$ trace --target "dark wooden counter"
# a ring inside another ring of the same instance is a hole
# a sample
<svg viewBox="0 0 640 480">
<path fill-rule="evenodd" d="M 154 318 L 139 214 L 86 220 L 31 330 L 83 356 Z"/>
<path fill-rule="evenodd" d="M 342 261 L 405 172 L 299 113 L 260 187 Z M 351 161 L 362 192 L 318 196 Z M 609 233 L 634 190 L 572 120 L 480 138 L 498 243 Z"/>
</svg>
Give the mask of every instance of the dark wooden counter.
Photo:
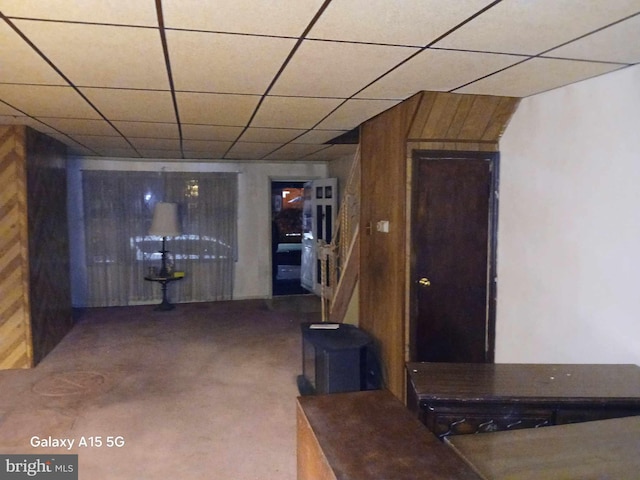
<svg viewBox="0 0 640 480">
<path fill-rule="evenodd" d="M 386 390 L 370 391 L 299 397 L 297 408 L 297 446 L 298 480 L 417 480 L 421 479 L 440 480 L 479 480 L 479 476 L 448 447 L 436 439 L 409 411 L 403 404 Z"/>
<path fill-rule="evenodd" d="M 409 407 L 430 430 L 440 437 L 455 434 L 476 433 L 572 423 L 635 415 L 640 415 L 640 367 L 635 365 L 541 364 L 463 364 L 441 363 L 408 363 L 407 402 Z"/>
<path fill-rule="evenodd" d="M 516 478 L 520 480 L 594 480 L 598 479 L 637 480 L 640 474 L 640 416 L 589 422 L 545 428 L 492 433 L 484 435 L 462 435 L 449 437 L 446 441 L 454 450 L 485 478 L 489 480 L 504 480 Z"/>
</svg>

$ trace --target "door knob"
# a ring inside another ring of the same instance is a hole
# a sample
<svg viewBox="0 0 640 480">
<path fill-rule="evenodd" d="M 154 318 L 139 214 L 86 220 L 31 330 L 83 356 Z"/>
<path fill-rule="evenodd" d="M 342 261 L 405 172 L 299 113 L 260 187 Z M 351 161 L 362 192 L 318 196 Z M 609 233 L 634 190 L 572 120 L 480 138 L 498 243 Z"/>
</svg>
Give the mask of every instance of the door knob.
<svg viewBox="0 0 640 480">
<path fill-rule="evenodd" d="M 429 279 L 425 277 L 420 278 L 417 283 L 422 286 L 425 287 L 427 287 L 431 285 L 431 283 Z"/>
</svg>

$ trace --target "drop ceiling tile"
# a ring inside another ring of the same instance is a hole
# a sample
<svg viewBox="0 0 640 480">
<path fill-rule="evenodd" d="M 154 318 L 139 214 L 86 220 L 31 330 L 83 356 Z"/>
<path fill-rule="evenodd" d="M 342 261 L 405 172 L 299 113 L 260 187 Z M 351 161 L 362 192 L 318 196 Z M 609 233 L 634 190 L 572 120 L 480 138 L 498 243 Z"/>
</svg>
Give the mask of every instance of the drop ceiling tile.
<svg viewBox="0 0 640 480">
<path fill-rule="evenodd" d="M 44 54 L 47 58 L 53 62 L 74 85 L 85 86 L 155 89 L 168 89 L 169 85 L 160 36 L 157 29 L 62 23 L 24 20 L 16 20 L 15 23 Z"/>
<path fill-rule="evenodd" d="M 205 140 L 226 141 L 231 142 L 236 140 L 243 130 L 243 127 L 239 126 L 199 125 L 182 123 L 182 130 L 183 138 L 197 140 Z"/>
<path fill-rule="evenodd" d="M 425 90 L 432 91 L 448 91 L 523 60 L 521 56 L 447 50 L 441 50 L 427 49 L 385 76 L 358 94 L 355 98 L 388 99 L 405 99 L 419 91 Z"/>
<path fill-rule="evenodd" d="M 286 143 L 295 139 L 306 132 L 306 130 L 296 129 L 285 129 L 263 128 L 248 128 L 239 140 L 243 142 L 255 142 L 278 143 Z"/>
<path fill-rule="evenodd" d="M 99 157 L 114 158 L 120 158 L 129 160 L 139 158 L 140 154 L 131 148 L 105 147 L 94 150 Z"/>
<path fill-rule="evenodd" d="M 640 63 L 640 15 L 637 16 L 575 41 L 557 49 L 552 50 L 545 55 L 547 56 L 591 60 L 630 63 Z"/>
<path fill-rule="evenodd" d="M 289 54 L 295 44 L 294 39 L 259 37 L 255 36 L 177 31 L 167 31 L 167 37 L 172 71 L 176 89 L 183 91 L 225 93 L 263 94 Z"/>
<path fill-rule="evenodd" d="M 24 125 L 51 136 L 56 135 L 60 135 L 57 131 L 46 124 L 34 118 L 23 116 L 4 115 L 0 114 L 0 125 Z M 1 107 L 2 104 L 0 102 L 0 110 L 2 110 Z"/>
<path fill-rule="evenodd" d="M 113 124 L 122 134 L 128 137 L 140 137 L 157 138 L 178 139 L 180 135 L 177 124 L 173 123 L 147 122 L 123 121 L 114 121 Z"/>
<path fill-rule="evenodd" d="M 418 48 L 338 42 L 316 41 L 304 41 L 282 73 L 270 93 L 274 95 L 330 97 L 347 98 L 419 50 Z"/>
<path fill-rule="evenodd" d="M 147 26 L 157 26 L 157 17 L 154 2 L 145 2 L 137 1 L 119 2 L 99 0 L 57 0 L 53 1 L 31 0 L 2 0 L 1 10 L 7 17 L 18 17 L 51 20 L 57 20 L 111 24 L 121 24 Z"/>
<path fill-rule="evenodd" d="M 621 66 L 612 64 L 541 58 L 534 58 L 527 61 L 455 91 L 455 93 L 482 94 L 505 96 L 524 97 L 559 87 L 618 69 Z"/>
<path fill-rule="evenodd" d="M 323 144 L 347 132 L 346 130 L 323 130 L 315 129 L 309 131 L 300 137 L 292 141 L 292 143 L 315 144 Z"/>
<path fill-rule="evenodd" d="M 139 152 L 143 150 L 167 150 L 180 151 L 180 143 L 179 139 L 170 139 L 148 138 L 140 138 L 128 137 L 129 142 L 136 148 Z"/>
<path fill-rule="evenodd" d="M 300 160 L 320 150 L 327 148 L 327 146 L 323 145 L 295 144 L 287 144 L 265 157 L 265 160 Z"/>
<path fill-rule="evenodd" d="M 196 140 L 195 140 L 183 140 L 183 149 L 185 152 L 208 152 L 213 155 L 220 157 L 224 155 L 231 146 L 232 146 L 233 142 L 229 141 Z"/>
<path fill-rule="evenodd" d="M 289 97 L 283 97 L 269 96 L 264 100 L 252 122 L 251 126 L 256 127 L 268 127 L 306 129 L 313 128 L 315 124 L 319 122 L 343 101 L 339 99 L 315 98 Z"/>
<path fill-rule="evenodd" d="M 247 33 L 262 35 L 285 36 L 300 36 L 312 19 L 322 4 L 323 0 L 273 0 L 256 2 L 251 0 L 220 0 L 213 2 L 205 2 L 201 0 L 162 0 L 165 24 L 169 28 L 175 28 L 224 32 Z"/>
<path fill-rule="evenodd" d="M 177 92 L 176 95 L 181 122 L 193 124 L 206 124 L 224 126 L 243 126 L 248 122 L 260 99 L 259 96 L 249 95 L 217 94 Z"/>
<path fill-rule="evenodd" d="M 492 0 L 460 0 L 445 2 L 441 0 L 425 0 L 415 1 L 408 5 L 387 0 L 333 0 L 310 32 L 308 38 L 333 39 L 359 42 L 382 43 L 400 45 L 425 46 L 490 3 Z"/>
<path fill-rule="evenodd" d="M 568 1 L 551 1 L 512 0 L 501 2 L 438 42 L 433 46 L 455 49 L 535 55 L 635 13 L 640 10 L 638 0 L 625 0 L 592 2 Z"/>
<path fill-rule="evenodd" d="M 261 143 L 237 142 L 226 155 L 225 158 L 230 159 L 244 159 L 248 160 L 257 159 L 261 159 L 277 149 L 278 145 L 271 143 Z"/>
<path fill-rule="evenodd" d="M 15 108 L 33 117 L 51 117 L 97 119 L 101 117 L 72 87 L 55 86 L 0 84 L 0 99 Z"/>
<path fill-rule="evenodd" d="M 85 135 L 71 135 L 70 137 L 75 141 L 86 147 L 94 150 L 98 150 L 108 148 L 129 149 L 133 150 L 131 146 L 123 137 L 117 136 L 107 136 Z"/>
<path fill-rule="evenodd" d="M 203 160 L 223 160 L 222 155 L 218 154 L 214 152 L 206 151 L 184 151 L 184 161 Z"/>
<path fill-rule="evenodd" d="M 344 144 L 340 145 L 331 145 L 327 148 L 323 149 L 304 158 L 305 161 L 330 161 L 345 157 L 351 157 L 355 155 L 358 146 L 350 144 Z"/>
<path fill-rule="evenodd" d="M 170 91 L 156 91 L 121 89 L 87 88 L 81 88 L 81 90 L 103 115 L 112 120 L 159 122 L 176 122 L 175 112 Z"/>
<path fill-rule="evenodd" d="M 13 118 L 16 117 L 25 117 L 25 115 L 19 111 L 7 104 L 2 101 L 3 99 L 1 91 L 0 93 L 0 116 L 9 117 Z"/>
<path fill-rule="evenodd" d="M 351 130 L 376 115 L 398 104 L 400 101 L 388 100 L 367 100 L 353 99 L 347 101 L 327 118 L 316 126 L 320 129 L 336 129 Z"/>
<path fill-rule="evenodd" d="M 0 22 L 0 60 L 2 80 L 3 83 L 44 84 L 53 85 L 66 85 L 66 83 L 60 75 L 35 52 L 19 35 L 4 22 Z"/>
<path fill-rule="evenodd" d="M 52 118 L 41 118 L 41 120 L 46 122 L 51 127 L 68 135 L 92 135 L 113 136 L 117 136 L 118 132 L 107 122 L 103 120 Z"/>
<path fill-rule="evenodd" d="M 137 149 L 140 156 L 147 159 L 182 159 L 182 152 L 178 149 L 171 149 L 167 150 L 159 149 Z"/>
</svg>

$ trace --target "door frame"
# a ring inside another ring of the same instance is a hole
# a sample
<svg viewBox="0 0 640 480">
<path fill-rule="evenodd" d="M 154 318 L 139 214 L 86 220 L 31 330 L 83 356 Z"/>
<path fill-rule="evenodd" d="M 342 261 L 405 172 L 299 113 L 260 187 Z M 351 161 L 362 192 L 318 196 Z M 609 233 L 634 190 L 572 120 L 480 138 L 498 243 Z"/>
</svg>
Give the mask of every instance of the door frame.
<svg viewBox="0 0 640 480">
<path fill-rule="evenodd" d="M 406 361 L 413 361 L 416 357 L 415 339 L 417 307 L 417 292 L 415 266 L 415 256 L 413 252 L 412 226 L 413 214 L 413 199 L 416 179 L 415 175 L 417 162 L 423 161 L 449 159 L 456 161 L 462 161 L 466 159 L 487 159 L 490 163 L 490 197 L 488 205 L 489 210 L 488 241 L 487 308 L 485 347 L 485 363 L 494 363 L 495 359 L 496 308 L 497 300 L 497 247 L 499 188 L 499 173 L 500 157 L 499 152 L 433 150 L 413 149 L 411 153 L 409 188 L 407 190 L 407 226 L 408 267 L 407 290 L 408 314 L 406 334 Z"/>
</svg>

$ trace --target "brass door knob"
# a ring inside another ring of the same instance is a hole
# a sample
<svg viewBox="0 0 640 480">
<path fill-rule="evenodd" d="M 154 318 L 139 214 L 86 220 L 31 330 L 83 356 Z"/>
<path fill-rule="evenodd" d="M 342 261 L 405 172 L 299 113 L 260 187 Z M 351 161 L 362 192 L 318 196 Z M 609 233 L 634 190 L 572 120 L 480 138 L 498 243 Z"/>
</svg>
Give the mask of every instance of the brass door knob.
<svg viewBox="0 0 640 480">
<path fill-rule="evenodd" d="M 431 283 L 429 279 L 425 277 L 420 278 L 417 283 L 422 286 L 425 287 L 427 287 L 431 285 Z"/>
</svg>

